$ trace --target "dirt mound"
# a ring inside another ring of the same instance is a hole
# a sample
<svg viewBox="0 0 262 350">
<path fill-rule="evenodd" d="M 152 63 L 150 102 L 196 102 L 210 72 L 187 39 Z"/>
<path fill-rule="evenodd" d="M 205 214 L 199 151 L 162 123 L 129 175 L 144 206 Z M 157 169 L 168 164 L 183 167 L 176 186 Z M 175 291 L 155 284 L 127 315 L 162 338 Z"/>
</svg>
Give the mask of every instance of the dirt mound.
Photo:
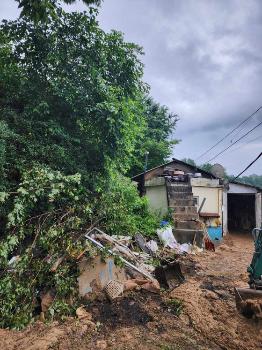
<svg viewBox="0 0 262 350">
<path fill-rule="evenodd" d="M 153 317 L 146 311 L 141 302 L 136 300 L 136 294 L 134 297 L 130 296 L 118 300 L 114 300 L 112 303 L 108 301 L 101 303 L 92 304 L 89 310 L 92 314 L 95 322 L 99 322 L 105 326 L 115 328 L 117 327 L 128 326 L 145 325 L 149 322 L 153 320 Z"/>
<path fill-rule="evenodd" d="M 65 329 L 63 329 L 63 326 L 60 326 L 56 323 L 51 325 L 47 327 L 43 323 L 39 323 L 34 325 L 33 327 L 29 327 L 25 332 L 0 331 L 1 343 L 1 349 L 9 350 L 13 349 L 26 350 L 43 350 L 48 349 L 56 344 L 66 333 Z"/>
</svg>

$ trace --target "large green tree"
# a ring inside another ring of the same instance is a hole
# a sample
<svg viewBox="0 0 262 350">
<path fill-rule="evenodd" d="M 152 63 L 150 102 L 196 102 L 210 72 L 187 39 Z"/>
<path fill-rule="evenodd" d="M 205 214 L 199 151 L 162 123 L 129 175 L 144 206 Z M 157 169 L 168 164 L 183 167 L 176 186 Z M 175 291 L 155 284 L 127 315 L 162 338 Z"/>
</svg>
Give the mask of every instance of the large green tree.
<svg viewBox="0 0 262 350">
<path fill-rule="evenodd" d="M 115 171 L 126 172 L 133 163 L 136 151 L 147 133 L 149 125 L 144 98 L 147 90 L 142 81 L 143 66 L 139 60 L 141 50 L 138 46 L 124 41 L 122 34 L 114 31 L 108 34 L 100 29 L 96 20 L 96 12 L 93 8 L 89 14 L 74 13 L 68 14 L 55 6 L 55 16 L 48 15 L 47 21 L 37 21 L 25 16 L 14 22 L 3 22 L 0 33 L 0 227 L 0 303 L 1 315 L 0 326 L 20 328 L 31 322 L 35 315 L 35 303 L 31 300 L 37 300 L 41 291 L 54 290 L 55 299 L 46 316 L 53 319 L 55 315 L 72 315 L 79 304 L 77 285 L 77 256 L 87 249 L 87 256 L 93 255 L 83 236 L 88 228 L 97 223 L 109 233 L 133 234 L 137 233 L 154 234 L 160 219 L 149 212 L 146 199 L 138 196 L 137 190 L 130 180 Z M 52 267 L 62 256 L 64 261 L 53 272 Z M 9 262 L 15 256 L 19 256 L 10 268 Z"/>
<path fill-rule="evenodd" d="M 0 159 L 1 175 L 7 184 L 19 182 L 22 169 L 32 167 L 35 162 L 45 164 L 66 174 L 81 172 L 86 180 L 91 180 L 98 175 L 103 173 L 109 165 L 124 171 L 130 166 L 136 145 L 142 136 L 146 125 L 144 114 L 143 97 L 146 90 L 141 80 L 143 69 L 139 60 L 140 48 L 134 44 L 124 42 L 122 34 L 114 31 L 107 34 L 99 28 L 94 11 L 89 15 L 78 13 L 65 13 L 60 9 L 56 9 L 57 15 L 46 23 L 36 23 L 25 18 L 10 22 L 4 22 L 1 27 L 0 48 L 0 132 L 2 136 L 0 143 Z"/>
</svg>

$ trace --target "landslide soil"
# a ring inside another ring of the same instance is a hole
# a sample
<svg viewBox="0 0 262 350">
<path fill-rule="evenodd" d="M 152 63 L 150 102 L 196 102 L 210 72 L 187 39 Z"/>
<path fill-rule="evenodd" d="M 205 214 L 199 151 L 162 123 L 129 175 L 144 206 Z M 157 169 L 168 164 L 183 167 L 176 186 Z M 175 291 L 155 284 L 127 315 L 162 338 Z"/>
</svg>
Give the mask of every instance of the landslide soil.
<svg viewBox="0 0 262 350">
<path fill-rule="evenodd" d="M 253 243 L 250 235 L 229 235 L 215 252 L 204 252 L 199 255 L 182 258 L 183 267 L 187 281 L 171 292 L 165 292 L 160 295 L 151 294 L 144 291 L 131 293 L 113 303 L 97 301 L 86 307 L 93 322 L 73 319 L 69 319 L 63 323 L 54 322 L 48 325 L 38 322 L 22 331 L 0 330 L 0 350 L 44 350 L 50 349 L 57 350 L 92 349 L 129 350 L 133 349 L 150 350 L 158 349 L 163 350 L 224 349 L 253 350 L 262 349 L 262 324 L 252 319 L 247 319 L 238 313 L 235 307 L 234 294 L 234 286 L 247 286 L 247 278 L 246 269 L 251 260 L 253 252 Z M 171 298 L 177 298 L 183 301 L 183 310 L 180 316 L 176 316 L 167 301 Z"/>
</svg>

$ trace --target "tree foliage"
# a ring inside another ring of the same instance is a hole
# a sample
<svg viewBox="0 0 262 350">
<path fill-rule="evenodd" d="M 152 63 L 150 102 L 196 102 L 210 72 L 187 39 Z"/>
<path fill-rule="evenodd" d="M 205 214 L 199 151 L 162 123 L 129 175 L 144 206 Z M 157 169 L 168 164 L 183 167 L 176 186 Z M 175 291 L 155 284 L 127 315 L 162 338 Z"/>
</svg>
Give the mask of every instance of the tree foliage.
<svg viewBox="0 0 262 350">
<path fill-rule="evenodd" d="M 77 299 L 75 290 L 77 271 L 74 258 L 83 248 L 85 243 L 79 239 L 85 231 L 90 221 L 90 206 L 83 196 L 85 192 L 81 186 L 81 176 L 77 174 L 72 176 L 65 176 L 46 167 L 36 167 L 24 173 L 20 185 L 15 193 L 1 194 L 1 202 L 12 201 L 12 206 L 7 217 L 7 226 L 0 247 L 0 301 L 1 317 L 0 326 L 5 327 L 21 328 L 33 319 L 39 293 L 53 288 L 56 295 L 56 300 L 62 309 L 62 314 L 70 312 L 70 306 L 67 298 L 71 296 Z M 63 265 L 56 271 L 52 272 L 51 266 L 62 256 L 65 260 Z M 14 261 L 10 262 L 12 256 Z M 55 303 L 52 308 L 56 308 Z"/>
<path fill-rule="evenodd" d="M 56 9 L 57 5 L 60 2 L 57 0 L 16 0 L 19 4 L 18 8 L 21 8 L 21 17 L 27 17 L 37 22 L 41 21 L 44 22 L 48 21 L 49 17 L 50 16 L 54 18 L 57 17 Z M 93 5 L 98 6 L 101 4 L 101 0 L 81 0 L 88 6 Z M 75 0 L 64 0 L 62 1 L 66 4 L 71 4 L 77 1 Z"/>
<path fill-rule="evenodd" d="M 97 210 L 100 214 L 100 216 L 104 217 L 103 224 L 109 234 L 122 234 L 128 232 L 129 235 L 133 235 L 137 233 L 142 233 L 145 235 L 150 236 L 154 236 L 159 225 L 160 219 L 157 214 L 150 213 L 148 205 L 148 201 L 146 197 L 139 197 L 138 194 L 136 184 L 132 183 L 128 178 L 118 173 L 114 172 L 106 182 L 106 184 L 102 185 L 103 192 L 99 198 L 99 202 Z"/>
<path fill-rule="evenodd" d="M 35 24 L 24 19 L 4 23 L 1 28 L 0 65 L 1 72 L 0 87 L 0 115 L 1 121 L 0 132 L 5 128 L 5 136 L 0 145 L 1 163 L 4 169 L 4 176 L 7 182 L 19 182 L 21 170 L 37 162 L 48 165 L 53 169 L 61 170 L 66 174 L 80 172 L 86 180 L 90 180 L 104 172 L 107 165 L 118 167 L 122 171 L 126 170 L 130 165 L 137 140 L 143 134 L 144 126 L 142 98 L 145 88 L 141 80 L 143 69 L 138 57 L 141 52 L 140 48 L 133 44 L 124 42 L 122 34 L 114 31 L 107 34 L 100 29 L 93 13 L 89 15 L 77 13 L 67 14 L 58 9 L 59 16 L 46 24 Z"/>
<path fill-rule="evenodd" d="M 77 279 L 78 273 L 77 266 L 78 256 L 86 251 L 86 259 L 96 253 L 83 237 L 87 229 L 98 222 L 108 233 L 121 234 L 125 233 L 132 234 L 140 232 L 150 234 L 154 233 L 158 225 L 157 217 L 149 213 L 146 199 L 138 196 L 136 188 L 130 180 L 118 174 L 111 174 L 110 181 L 106 186 L 101 186 L 102 195 L 98 197 L 87 195 L 86 190 L 82 184 L 80 174 L 66 176 L 45 166 L 37 166 L 23 174 L 20 185 L 15 193 L 0 192 L 0 200 L 3 205 L 10 200 L 6 229 L 1 241 L 0 250 L 0 303 L 1 315 L 0 326 L 19 329 L 31 322 L 37 314 L 36 310 L 40 294 L 51 290 L 54 294 L 54 300 L 46 315 L 47 319 L 51 319 L 73 314 L 80 301 L 78 296 Z M 60 265 L 54 268 L 58 261 Z"/>
<path fill-rule="evenodd" d="M 184 158 L 180 160 L 182 160 L 182 161 L 188 164 L 193 166 L 197 166 L 195 161 L 193 159 L 189 158 Z"/>
<path fill-rule="evenodd" d="M 141 138 L 138 142 L 136 148 L 134 161 L 131 169 L 129 173 L 135 175 L 143 171 L 145 163 L 145 153 L 148 152 L 148 168 L 154 167 L 166 162 L 172 154 L 173 148 L 179 141 L 174 138 L 174 132 L 178 119 L 177 115 L 169 112 L 168 108 L 157 103 L 151 97 L 146 97 L 143 104 L 144 109 L 143 114 L 145 121 L 145 130 Z"/>
<path fill-rule="evenodd" d="M 204 163 L 200 165 L 199 164 L 199 168 L 205 171 L 210 172 L 211 172 L 212 167 L 213 165 L 209 163 Z"/>
<path fill-rule="evenodd" d="M 150 235 L 155 232 L 159 219 L 149 211 L 146 199 L 140 198 L 132 182 L 123 176 L 129 169 L 143 166 L 143 151 L 151 152 L 150 164 L 161 162 L 169 155 L 174 142 L 170 137 L 176 122 L 176 117 L 168 113 L 167 109 L 144 97 L 148 91 L 142 80 L 143 68 L 138 56 L 143 52 L 138 46 L 124 41 L 122 34 L 114 31 L 108 34 L 100 29 L 96 20 L 96 11 L 91 9 L 89 15 L 85 13 L 65 13 L 60 9 L 54 6 L 55 16 L 48 14 L 48 21 L 38 22 L 24 17 L 12 22 L 3 21 L 0 33 L 0 240 L 0 303 L 1 315 L 0 326 L 5 327 L 21 328 L 34 319 L 39 293 L 50 289 L 54 291 L 55 298 L 48 315 L 51 319 L 57 315 L 67 315 L 72 313 L 79 302 L 76 289 L 77 267 L 77 255 L 87 248 L 87 257 L 93 252 L 82 238 L 88 227 L 98 220 L 100 225 L 109 233 L 133 234 L 139 232 Z M 52 272 L 52 267 L 61 257 L 62 263 Z"/>
<path fill-rule="evenodd" d="M 76 13 L 66 14 L 60 9 L 56 9 L 58 16 L 54 18 L 49 17 L 48 23 L 36 23 L 23 18 L 13 22 L 4 22 L 1 28 L 0 49 L 0 62 L 1 74 L 0 87 L 1 121 L 0 132 L 5 127 L 5 136 L 0 145 L 0 165 L 4 166 L 4 177 L 15 182 L 19 182 L 19 174 L 22 166 L 31 166 L 36 160 L 68 174 L 78 172 L 90 180 L 101 174 L 109 164 L 125 172 L 131 168 L 129 174 L 133 175 L 143 170 L 145 151 L 149 152 L 149 168 L 166 161 L 171 154 L 173 146 L 178 142 L 172 137 L 178 118 L 165 107 L 161 106 L 148 97 L 144 97 L 147 89 L 142 81 L 143 67 L 139 59 L 142 49 L 131 43 L 125 43 L 121 34 L 114 31 L 107 34 L 100 29 L 95 19 L 96 13 L 92 10 L 90 15 Z"/>
<path fill-rule="evenodd" d="M 247 176 L 243 176 L 237 179 L 237 181 L 247 184 L 248 184 L 262 188 L 262 175 L 259 175 L 254 174 Z"/>
</svg>

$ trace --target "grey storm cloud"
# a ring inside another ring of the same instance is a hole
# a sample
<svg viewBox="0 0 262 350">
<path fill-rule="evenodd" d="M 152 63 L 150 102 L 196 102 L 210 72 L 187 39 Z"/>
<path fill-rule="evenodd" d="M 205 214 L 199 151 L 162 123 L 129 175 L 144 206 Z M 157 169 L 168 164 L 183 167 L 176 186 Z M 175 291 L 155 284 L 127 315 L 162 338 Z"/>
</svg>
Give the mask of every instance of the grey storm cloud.
<svg viewBox="0 0 262 350">
<path fill-rule="evenodd" d="M 151 95 L 159 102 L 165 105 L 180 117 L 174 137 L 183 140 L 174 150 L 174 156 L 179 158 L 188 157 L 195 158 L 258 108 L 262 103 L 262 0 L 150 0 L 104 0 L 98 17 L 101 25 L 107 31 L 114 29 L 123 32 L 126 40 L 137 43 L 144 48 L 144 54 L 141 58 L 145 66 L 144 80 L 151 86 Z M 262 148 L 262 126 L 244 140 L 215 160 L 224 164 L 229 173 L 237 173 L 255 158 Z M 240 130 L 200 161 L 206 161 L 237 138 L 262 120 L 261 111 Z M 14 0 L 0 0 L 0 12 L 3 18 L 14 18 L 18 15 L 17 4 Z M 63 7 L 69 11 L 81 11 L 87 9 L 80 1 L 73 5 Z M 261 160 L 251 168 L 250 172 L 262 173 Z M 258 140 L 249 143 L 254 137 Z"/>
</svg>

